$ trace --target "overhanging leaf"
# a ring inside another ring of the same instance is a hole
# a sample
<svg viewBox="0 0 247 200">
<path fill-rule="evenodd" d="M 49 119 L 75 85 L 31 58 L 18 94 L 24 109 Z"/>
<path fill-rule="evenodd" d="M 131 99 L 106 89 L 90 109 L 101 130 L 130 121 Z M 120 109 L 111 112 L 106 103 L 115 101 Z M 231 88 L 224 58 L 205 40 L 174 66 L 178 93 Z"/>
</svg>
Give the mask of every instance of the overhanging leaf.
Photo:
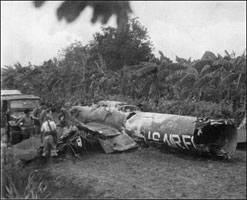
<svg viewBox="0 0 247 200">
<path fill-rule="evenodd" d="M 80 14 L 87 6 L 92 7 L 93 11 L 93 14 L 91 18 L 91 22 L 94 23 L 98 21 L 102 24 L 106 24 L 109 20 L 112 15 L 116 15 L 117 17 L 117 22 L 118 28 L 123 29 L 127 23 L 128 21 L 128 14 L 132 12 L 129 2 L 130 1 L 65 1 L 58 7 L 57 12 L 57 16 L 59 20 L 63 19 L 63 18 L 69 23 L 70 23 L 74 21 L 78 18 Z M 45 2 L 46 1 L 33 1 L 35 8 L 40 8 Z"/>
</svg>

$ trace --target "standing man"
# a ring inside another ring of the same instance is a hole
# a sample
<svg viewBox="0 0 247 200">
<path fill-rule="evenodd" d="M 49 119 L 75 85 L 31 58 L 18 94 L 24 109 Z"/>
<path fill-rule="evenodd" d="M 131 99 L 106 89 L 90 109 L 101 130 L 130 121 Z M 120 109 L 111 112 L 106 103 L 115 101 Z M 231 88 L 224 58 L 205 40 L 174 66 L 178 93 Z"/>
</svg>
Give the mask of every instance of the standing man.
<svg viewBox="0 0 247 200">
<path fill-rule="evenodd" d="M 46 115 L 46 119 L 44 122 L 41 127 L 41 143 L 44 143 L 44 147 L 42 156 L 47 157 L 51 156 L 52 157 L 57 156 L 57 152 L 56 148 L 57 142 L 57 132 L 56 128 L 57 128 L 55 123 L 53 120 L 51 115 L 49 114 Z"/>
<path fill-rule="evenodd" d="M 20 118 L 17 122 L 17 125 L 21 127 L 23 134 L 23 139 L 29 138 L 33 131 L 33 122 L 32 118 L 30 114 L 31 110 L 27 109 L 25 109 L 24 112 L 24 116 Z"/>
<path fill-rule="evenodd" d="M 63 127 L 61 128 L 68 127 L 69 125 L 67 120 L 69 119 L 66 120 L 66 110 L 69 111 L 71 107 L 71 104 L 68 102 L 64 104 L 64 107 L 60 108 L 60 112 L 58 116 L 59 122 L 59 124 Z"/>
<path fill-rule="evenodd" d="M 41 125 L 42 123 L 41 124 L 41 120 L 40 116 L 41 118 L 41 113 L 44 108 L 44 103 L 41 103 L 39 107 L 37 107 L 32 111 L 31 115 L 34 121 L 35 128 L 35 132 L 38 134 L 40 134 Z"/>
<path fill-rule="evenodd" d="M 47 105 L 45 106 L 44 106 L 43 110 L 41 112 L 40 116 L 41 124 L 42 124 L 46 121 L 46 117 L 47 115 L 51 115 L 51 117 L 53 117 L 52 114 L 51 108 L 52 109 L 51 105 Z"/>
</svg>

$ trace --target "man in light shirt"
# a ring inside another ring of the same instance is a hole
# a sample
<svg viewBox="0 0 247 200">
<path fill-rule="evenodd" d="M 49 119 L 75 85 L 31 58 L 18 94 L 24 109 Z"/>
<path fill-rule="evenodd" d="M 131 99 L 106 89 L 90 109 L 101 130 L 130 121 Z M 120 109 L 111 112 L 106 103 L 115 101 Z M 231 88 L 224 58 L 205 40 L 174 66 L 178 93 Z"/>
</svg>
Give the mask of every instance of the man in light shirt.
<svg viewBox="0 0 247 200">
<path fill-rule="evenodd" d="M 45 142 L 44 143 L 43 153 L 42 156 L 47 157 L 51 156 L 52 157 L 57 156 L 57 152 L 56 148 L 57 142 L 57 132 L 56 128 L 57 128 L 55 123 L 53 120 L 51 115 L 49 113 L 46 117 L 46 119 L 42 125 L 41 128 L 41 143 Z"/>
</svg>

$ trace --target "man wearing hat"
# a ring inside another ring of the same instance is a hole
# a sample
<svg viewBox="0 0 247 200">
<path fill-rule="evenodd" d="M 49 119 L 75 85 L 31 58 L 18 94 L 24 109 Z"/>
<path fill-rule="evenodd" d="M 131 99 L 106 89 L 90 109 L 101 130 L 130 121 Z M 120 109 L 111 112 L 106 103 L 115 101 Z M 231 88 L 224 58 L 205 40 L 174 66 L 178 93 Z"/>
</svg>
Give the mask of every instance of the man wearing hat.
<svg viewBox="0 0 247 200">
<path fill-rule="evenodd" d="M 51 156 L 52 157 L 57 156 L 57 152 L 56 148 L 57 142 L 57 135 L 56 124 L 53 120 L 52 116 L 49 114 L 47 114 L 44 122 L 41 127 L 41 143 L 44 143 L 43 153 L 42 156 L 47 157 Z"/>
</svg>

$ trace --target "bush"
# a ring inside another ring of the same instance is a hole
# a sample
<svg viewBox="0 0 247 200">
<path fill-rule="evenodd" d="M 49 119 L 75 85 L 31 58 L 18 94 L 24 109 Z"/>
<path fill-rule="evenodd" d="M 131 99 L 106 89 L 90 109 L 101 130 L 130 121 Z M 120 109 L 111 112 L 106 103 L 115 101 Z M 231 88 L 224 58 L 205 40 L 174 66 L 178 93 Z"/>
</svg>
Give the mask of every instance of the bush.
<svg viewBox="0 0 247 200">
<path fill-rule="evenodd" d="M 2 172 L 2 189 L 1 187 L 2 194 L 1 198 L 7 198 L 14 199 L 12 198 L 23 199 L 30 199 L 47 198 L 49 195 L 47 191 L 47 187 L 39 173 L 37 171 L 31 170 L 32 171 L 27 170 L 21 165 L 19 160 L 15 158 L 11 151 L 8 149 L 4 149 L 3 155 Z"/>
<path fill-rule="evenodd" d="M 241 121 L 242 117 L 238 117 L 239 115 L 242 116 L 244 115 L 244 110 L 246 109 L 240 109 L 238 110 L 234 113 L 232 109 L 232 104 L 224 102 L 216 103 L 205 101 L 201 101 L 197 102 L 190 100 L 177 100 L 171 101 L 165 100 L 161 97 L 157 103 L 154 99 L 145 100 L 145 99 L 134 100 L 127 96 L 119 95 L 109 95 L 105 97 L 105 100 L 110 100 L 123 101 L 128 103 L 129 104 L 135 104 L 133 105 L 142 104 L 146 108 L 145 111 L 152 112 L 169 114 L 184 115 L 198 117 L 204 117 L 216 119 L 223 118 L 228 119 L 230 118 L 235 119 L 240 118 L 235 122 L 238 123 Z"/>
<path fill-rule="evenodd" d="M 198 117 L 206 117 L 215 119 L 224 118 L 235 118 L 237 114 L 233 113 L 231 104 L 229 104 L 222 102 L 218 104 L 216 103 L 208 102 L 204 101 L 196 102 L 184 100 L 185 101 L 179 100 L 181 101 L 169 101 L 161 99 L 160 99 L 158 103 L 151 99 L 149 101 L 145 100 L 140 102 L 146 107 L 148 112 L 153 112 L 170 114 L 183 115 Z"/>
</svg>

